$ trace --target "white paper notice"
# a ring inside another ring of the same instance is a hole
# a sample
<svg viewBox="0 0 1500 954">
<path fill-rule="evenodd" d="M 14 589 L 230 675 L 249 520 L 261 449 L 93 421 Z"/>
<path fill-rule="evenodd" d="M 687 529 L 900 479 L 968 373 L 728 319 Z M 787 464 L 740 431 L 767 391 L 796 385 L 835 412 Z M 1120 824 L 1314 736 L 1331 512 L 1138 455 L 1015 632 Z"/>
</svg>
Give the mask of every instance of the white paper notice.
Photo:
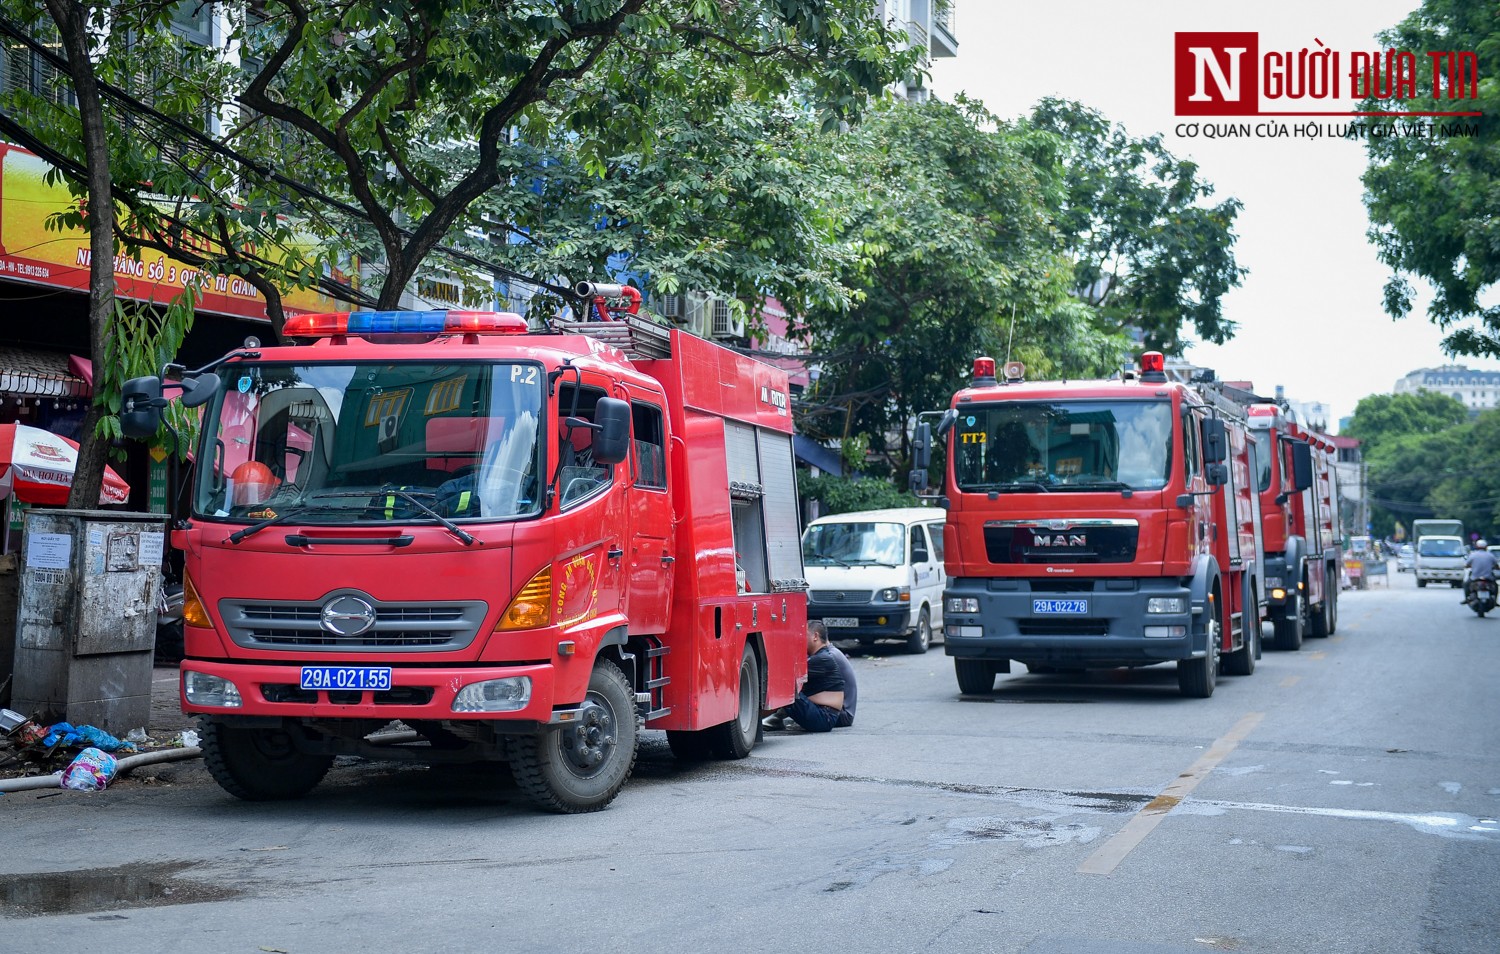
<svg viewBox="0 0 1500 954">
<path fill-rule="evenodd" d="M 38 569 L 70 569 L 70 563 L 72 538 L 69 534 L 49 533 L 35 533 L 28 535 L 26 558 L 27 568 Z"/>
<path fill-rule="evenodd" d="M 162 560 L 164 545 L 164 534 L 160 532 L 142 532 L 139 538 L 138 561 L 141 567 L 153 567 L 159 565 Z"/>
</svg>

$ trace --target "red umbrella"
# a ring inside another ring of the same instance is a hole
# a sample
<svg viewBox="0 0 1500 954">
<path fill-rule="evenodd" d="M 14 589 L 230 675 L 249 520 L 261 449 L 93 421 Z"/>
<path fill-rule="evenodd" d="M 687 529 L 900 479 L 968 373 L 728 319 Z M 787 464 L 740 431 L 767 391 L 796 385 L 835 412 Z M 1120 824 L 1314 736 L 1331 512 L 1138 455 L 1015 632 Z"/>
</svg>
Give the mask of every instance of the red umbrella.
<svg viewBox="0 0 1500 954">
<path fill-rule="evenodd" d="M 18 500 L 31 504 L 66 505 L 77 461 L 78 443 L 45 430 L 22 424 L 2 424 L 0 428 L 0 499 L 12 492 Z M 130 487 L 112 469 L 106 468 L 100 499 L 100 504 L 123 504 L 127 499 Z"/>
</svg>

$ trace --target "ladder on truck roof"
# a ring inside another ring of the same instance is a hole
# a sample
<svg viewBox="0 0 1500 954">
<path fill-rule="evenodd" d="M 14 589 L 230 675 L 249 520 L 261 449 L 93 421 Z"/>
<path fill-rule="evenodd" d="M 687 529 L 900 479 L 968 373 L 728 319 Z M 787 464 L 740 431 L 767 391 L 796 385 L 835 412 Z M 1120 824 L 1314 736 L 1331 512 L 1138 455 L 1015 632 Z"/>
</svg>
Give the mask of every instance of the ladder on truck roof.
<svg viewBox="0 0 1500 954">
<path fill-rule="evenodd" d="M 585 335 L 615 347 L 633 361 L 671 358 L 671 329 L 640 316 L 617 313 L 614 321 L 553 321 L 550 327 L 556 333 Z"/>
</svg>

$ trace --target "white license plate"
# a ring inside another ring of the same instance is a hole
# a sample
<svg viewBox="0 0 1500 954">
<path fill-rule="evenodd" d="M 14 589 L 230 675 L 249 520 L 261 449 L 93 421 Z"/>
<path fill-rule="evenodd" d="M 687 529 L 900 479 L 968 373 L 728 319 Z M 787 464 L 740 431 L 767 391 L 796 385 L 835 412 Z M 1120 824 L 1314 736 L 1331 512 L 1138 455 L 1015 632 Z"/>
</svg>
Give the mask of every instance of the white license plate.
<svg viewBox="0 0 1500 954">
<path fill-rule="evenodd" d="M 1089 613 L 1089 601 L 1081 599 L 1033 599 L 1033 614 L 1052 614 L 1083 615 Z"/>
<path fill-rule="evenodd" d="M 859 624 L 858 618 L 838 617 L 825 617 L 822 621 L 826 627 L 835 628 L 856 628 Z"/>
<path fill-rule="evenodd" d="M 323 666 L 304 666 L 300 672 L 300 688 L 306 690 L 390 690 L 392 668 Z"/>
</svg>

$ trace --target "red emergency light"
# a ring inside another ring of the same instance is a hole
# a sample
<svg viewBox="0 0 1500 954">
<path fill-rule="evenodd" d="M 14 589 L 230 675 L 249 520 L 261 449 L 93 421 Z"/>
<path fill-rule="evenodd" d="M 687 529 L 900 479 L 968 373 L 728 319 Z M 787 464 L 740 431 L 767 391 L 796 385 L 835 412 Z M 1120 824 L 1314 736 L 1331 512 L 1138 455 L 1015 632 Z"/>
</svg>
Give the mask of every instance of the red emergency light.
<svg viewBox="0 0 1500 954">
<path fill-rule="evenodd" d="M 984 385 L 996 385 L 996 361 L 990 357 L 978 357 L 973 361 L 972 384 L 977 386 Z"/>
<path fill-rule="evenodd" d="M 1163 383 L 1167 380 L 1165 373 L 1165 362 L 1164 353 L 1152 351 L 1141 354 L 1140 362 L 1140 381 L 1151 383 Z"/>
<path fill-rule="evenodd" d="M 529 330 L 525 319 L 513 313 L 450 310 L 446 311 L 400 311 L 333 313 L 298 315 L 287 319 L 282 332 L 288 338 L 319 338 L 351 335 L 372 338 L 388 335 L 441 335 L 445 334 L 486 335 L 524 334 Z"/>
</svg>

